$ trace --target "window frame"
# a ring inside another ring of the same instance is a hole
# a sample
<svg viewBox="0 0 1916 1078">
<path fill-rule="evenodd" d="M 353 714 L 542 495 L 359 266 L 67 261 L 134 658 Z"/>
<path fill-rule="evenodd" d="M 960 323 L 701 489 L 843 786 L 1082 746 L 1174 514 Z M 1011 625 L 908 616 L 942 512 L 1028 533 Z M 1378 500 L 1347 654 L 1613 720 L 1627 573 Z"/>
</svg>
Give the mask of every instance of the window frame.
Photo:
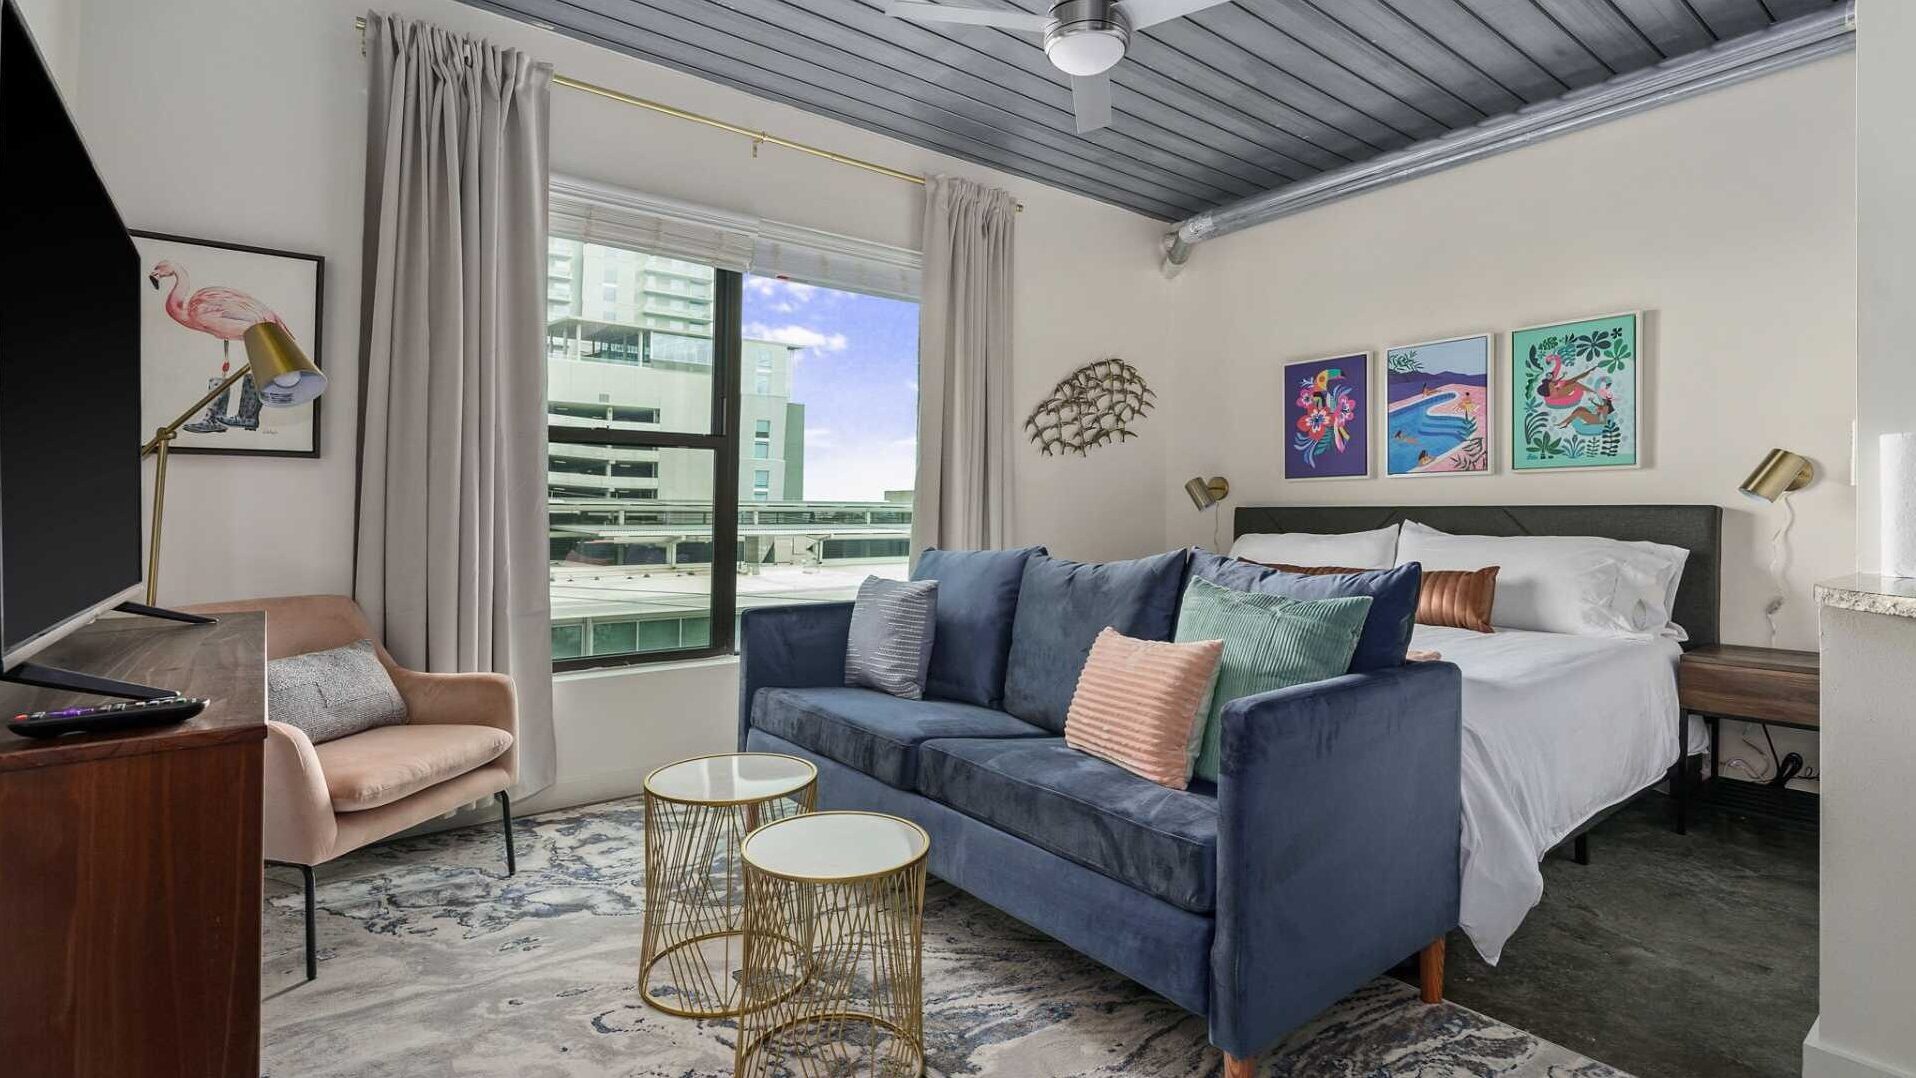
<svg viewBox="0 0 1916 1078">
<path fill-rule="evenodd" d="M 711 419 L 707 434 L 548 425 L 548 444 L 635 448 L 683 448 L 710 451 L 713 455 L 712 553 L 708 644 L 702 647 L 608 655 L 586 655 L 552 660 L 555 673 L 729 656 L 735 653 L 740 448 L 742 439 L 741 404 L 743 273 L 714 267 L 713 356 Z M 590 632 L 582 625 L 582 645 L 589 645 Z"/>
</svg>

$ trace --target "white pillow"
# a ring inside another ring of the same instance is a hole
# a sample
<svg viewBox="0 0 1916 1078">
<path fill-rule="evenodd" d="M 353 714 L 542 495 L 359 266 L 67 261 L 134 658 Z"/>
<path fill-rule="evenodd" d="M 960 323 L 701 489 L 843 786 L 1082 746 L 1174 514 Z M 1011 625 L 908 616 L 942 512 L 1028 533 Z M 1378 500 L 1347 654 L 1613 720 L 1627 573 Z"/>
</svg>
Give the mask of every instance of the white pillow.
<svg viewBox="0 0 1916 1078">
<path fill-rule="evenodd" d="M 1231 549 L 1231 556 L 1268 564 L 1283 564 L 1312 567 L 1323 566 L 1339 566 L 1360 569 L 1385 569 L 1394 566 L 1400 527 L 1392 525 L 1385 528 L 1362 532 L 1327 534 L 1294 532 L 1245 534 L 1239 537 Z"/>
<path fill-rule="evenodd" d="M 1580 635 L 1634 638 L 1662 636 L 1684 639 L 1683 630 L 1670 622 L 1671 607 L 1687 551 L 1666 545 L 1577 536 L 1453 536 L 1414 522 L 1404 522 L 1397 552 L 1397 563 L 1420 562 L 1426 570 L 1475 570 L 1494 565 L 1499 567 L 1491 621 L 1499 627 Z"/>
</svg>

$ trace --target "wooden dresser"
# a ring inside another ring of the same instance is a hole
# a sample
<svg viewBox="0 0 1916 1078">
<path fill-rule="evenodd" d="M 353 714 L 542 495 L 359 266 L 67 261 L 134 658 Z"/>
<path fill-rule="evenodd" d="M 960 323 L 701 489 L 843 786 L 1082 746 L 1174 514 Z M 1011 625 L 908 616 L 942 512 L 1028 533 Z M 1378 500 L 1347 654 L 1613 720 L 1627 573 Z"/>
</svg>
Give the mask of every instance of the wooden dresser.
<svg viewBox="0 0 1916 1078">
<path fill-rule="evenodd" d="M 22 739 L 0 728 L 0 1072 L 14 1078 L 73 1076 L 214 1078 L 258 1075 L 261 878 L 261 789 L 265 707 L 264 616 L 242 613 L 200 626 L 118 617 L 101 620 L 48 649 L 35 661 L 211 698 L 206 710 L 187 723 L 116 735 L 81 735 L 49 740 Z M 102 702 L 100 698 L 0 684 L 0 706 L 7 714 Z"/>
</svg>

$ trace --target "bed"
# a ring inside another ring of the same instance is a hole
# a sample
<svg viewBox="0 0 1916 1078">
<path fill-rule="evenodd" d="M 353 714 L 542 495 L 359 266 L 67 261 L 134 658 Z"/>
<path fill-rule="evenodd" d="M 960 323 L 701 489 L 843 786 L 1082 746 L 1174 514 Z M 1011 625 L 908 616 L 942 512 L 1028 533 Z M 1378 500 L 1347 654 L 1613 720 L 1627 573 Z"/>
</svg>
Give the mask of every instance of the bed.
<svg viewBox="0 0 1916 1078">
<path fill-rule="evenodd" d="M 1662 780 L 1679 755 L 1675 669 L 1682 649 L 1718 642 L 1721 509 L 1710 505 L 1635 505 L 1631 506 L 1404 506 L 1244 507 L 1235 513 L 1234 534 L 1269 532 L 1341 533 L 1367 531 L 1410 519 L 1451 534 L 1593 536 L 1664 543 L 1690 550 L 1674 606 L 1674 620 L 1687 631 L 1688 641 L 1616 639 L 1502 629 L 1493 634 L 1419 625 L 1412 647 L 1437 651 L 1460 667 L 1464 675 L 1463 846 L 1461 926 L 1485 960 L 1495 965 L 1505 944 L 1542 895 L 1541 857 Z"/>
</svg>

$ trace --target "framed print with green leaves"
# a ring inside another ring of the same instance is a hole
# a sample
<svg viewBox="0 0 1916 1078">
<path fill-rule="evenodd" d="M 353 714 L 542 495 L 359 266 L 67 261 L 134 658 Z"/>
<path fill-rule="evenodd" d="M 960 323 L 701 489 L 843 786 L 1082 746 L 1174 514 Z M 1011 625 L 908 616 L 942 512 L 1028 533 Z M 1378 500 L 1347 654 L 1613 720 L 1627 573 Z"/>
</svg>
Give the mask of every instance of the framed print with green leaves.
<svg viewBox="0 0 1916 1078">
<path fill-rule="evenodd" d="M 1644 412 L 1640 389 L 1639 312 L 1625 313 L 1514 330 L 1510 338 L 1510 463 L 1513 471 L 1582 468 L 1632 468 L 1640 466 L 1639 437 Z"/>
</svg>

